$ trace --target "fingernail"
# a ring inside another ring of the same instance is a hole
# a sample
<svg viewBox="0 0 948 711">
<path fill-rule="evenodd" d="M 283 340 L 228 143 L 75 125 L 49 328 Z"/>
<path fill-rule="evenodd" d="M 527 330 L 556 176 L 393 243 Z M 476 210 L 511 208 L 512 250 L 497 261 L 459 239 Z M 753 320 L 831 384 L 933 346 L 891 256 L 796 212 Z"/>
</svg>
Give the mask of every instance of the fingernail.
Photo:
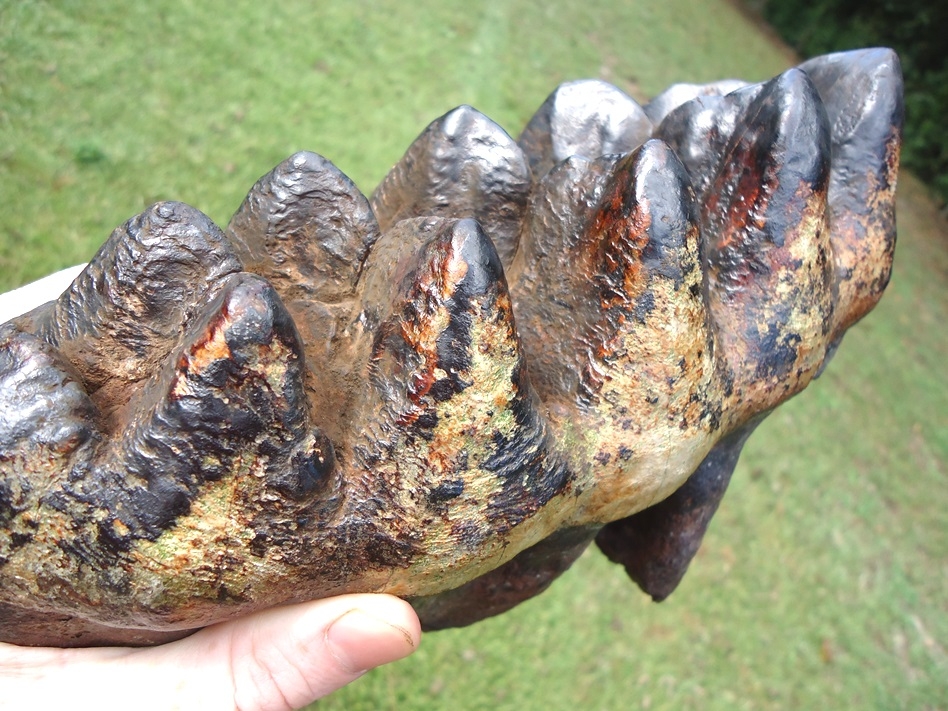
<svg viewBox="0 0 948 711">
<path fill-rule="evenodd" d="M 415 650 L 415 643 L 410 633 L 406 630 L 369 614 L 359 609 L 354 609 L 347 612 L 333 622 L 327 629 L 325 634 L 326 644 L 331 653 L 344 668 L 353 673 L 362 672 L 407 656 Z"/>
</svg>

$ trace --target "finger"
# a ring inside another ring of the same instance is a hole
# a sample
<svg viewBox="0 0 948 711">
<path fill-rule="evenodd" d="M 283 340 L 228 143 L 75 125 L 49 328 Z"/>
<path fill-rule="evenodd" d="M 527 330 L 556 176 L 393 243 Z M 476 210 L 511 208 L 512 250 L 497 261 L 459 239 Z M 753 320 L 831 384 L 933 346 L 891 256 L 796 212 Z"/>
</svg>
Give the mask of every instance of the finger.
<svg viewBox="0 0 948 711">
<path fill-rule="evenodd" d="M 204 629 L 188 638 L 158 647 L 136 650 L 120 648 L 74 649 L 30 648 L 0 644 L 0 708 L 63 708 L 92 701 L 100 711 L 133 707 L 140 710 L 199 709 L 206 711 L 284 711 L 300 708 L 350 683 L 370 669 L 403 658 L 416 650 L 421 634 L 419 620 L 408 603 L 387 595 L 350 595 L 274 609 Z"/>
<path fill-rule="evenodd" d="M 417 648 L 421 632 L 417 617 L 408 603 L 388 595 L 352 595 L 270 610 L 246 618 L 208 628 L 185 640 L 150 651 L 161 657 L 168 654 L 179 664 L 185 661 L 198 671 L 186 689 L 187 695 L 207 708 L 217 708 L 223 698 L 233 699 L 233 707 L 245 711 L 281 711 L 300 708 L 350 683 L 370 669 L 408 656 Z"/>
</svg>

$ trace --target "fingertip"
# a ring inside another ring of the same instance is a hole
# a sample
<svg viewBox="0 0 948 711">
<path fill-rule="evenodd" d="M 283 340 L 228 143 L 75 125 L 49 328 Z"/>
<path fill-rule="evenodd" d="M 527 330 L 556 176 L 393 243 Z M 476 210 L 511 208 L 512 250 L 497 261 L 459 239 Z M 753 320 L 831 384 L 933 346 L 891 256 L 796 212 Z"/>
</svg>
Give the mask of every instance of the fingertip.
<svg viewBox="0 0 948 711">
<path fill-rule="evenodd" d="M 421 630 L 417 615 L 407 602 L 389 595 L 354 596 L 353 606 L 337 618 L 326 628 L 325 639 L 327 647 L 341 667 L 353 673 L 359 673 L 406 657 L 413 653 L 420 642 Z"/>
<path fill-rule="evenodd" d="M 417 648 L 421 635 L 419 619 L 409 604 L 393 596 L 377 594 L 355 594 L 336 597 L 274 609 L 232 622 L 230 656 L 235 661 L 231 672 L 234 683 L 237 706 L 243 709 L 276 709 L 301 708 L 355 680 L 369 670 L 408 656 Z"/>
</svg>

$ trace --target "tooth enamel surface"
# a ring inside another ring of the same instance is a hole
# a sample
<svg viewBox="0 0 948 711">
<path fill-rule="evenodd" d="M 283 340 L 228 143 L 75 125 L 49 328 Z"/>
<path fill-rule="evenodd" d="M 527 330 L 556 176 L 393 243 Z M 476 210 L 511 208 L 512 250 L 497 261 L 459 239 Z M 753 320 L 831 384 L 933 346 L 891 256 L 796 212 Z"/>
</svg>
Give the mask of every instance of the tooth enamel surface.
<svg viewBox="0 0 948 711">
<path fill-rule="evenodd" d="M 668 596 L 682 578 L 723 495 L 744 443 L 763 417 L 815 378 L 847 329 L 873 307 L 889 279 L 895 239 L 894 197 L 902 119 L 899 60 L 889 50 L 862 50 L 817 58 L 762 84 L 675 85 L 643 107 L 614 87 L 594 79 L 567 83 L 552 92 L 516 140 L 473 107 L 461 106 L 429 124 L 368 199 L 336 166 L 315 153 L 297 152 L 258 180 L 224 231 L 187 204 L 159 203 L 117 228 L 64 296 L 0 327 L 0 641 L 37 645 L 155 644 L 260 608 L 348 592 L 390 592 L 411 599 L 429 629 L 466 624 L 503 611 L 544 590 L 593 541 L 655 600 Z"/>
</svg>

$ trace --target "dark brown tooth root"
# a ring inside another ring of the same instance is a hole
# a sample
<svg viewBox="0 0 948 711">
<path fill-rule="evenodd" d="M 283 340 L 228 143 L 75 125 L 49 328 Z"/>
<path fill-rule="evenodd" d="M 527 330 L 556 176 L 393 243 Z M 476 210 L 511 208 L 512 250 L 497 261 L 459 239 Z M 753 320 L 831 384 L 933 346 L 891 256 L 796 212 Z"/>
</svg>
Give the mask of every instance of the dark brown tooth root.
<svg viewBox="0 0 948 711">
<path fill-rule="evenodd" d="M 896 240 L 895 195 L 903 122 L 902 77 L 898 57 L 892 50 L 879 48 L 826 55 L 813 59 L 799 66 L 811 77 L 827 111 L 832 134 L 832 163 L 828 200 L 830 228 L 838 293 L 834 327 L 837 338 L 876 304 L 889 280 Z"/>
<path fill-rule="evenodd" d="M 607 524 L 596 536 L 596 544 L 613 562 L 622 565 L 631 579 L 656 601 L 662 601 L 676 589 L 700 546 L 710 521 L 724 496 L 744 444 L 758 423 L 754 422 L 740 428 L 717 443 L 683 485 L 663 501 L 631 516 Z"/>
<path fill-rule="evenodd" d="M 650 138 L 653 127 L 641 106 L 618 88 L 600 80 L 578 80 L 561 84 L 545 101 L 530 120 L 517 141 L 528 158 L 535 182 L 541 180 L 550 169 L 562 161 L 574 156 L 594 159 L 606 154 L 622 154 L 631 152 Z"/>
<path fill-rule="evenodd" d="M 461 106 L 432 122 L 410 147 L 404 156 L 392 169 L 372 195 L 371 204 L 383 231 L 403 219 L 426 216 L 476 219 L 490 236 L 504 265 L 509 267 L 517 248 L 521 217 L 527 201 L 531 183 L 530 168 L 519 146 L 500 126 L 470 106 Z"/>
<path fill-rule="evenodd" d="M 565 528 L 516 555 L 513 559 L 457 588 L 433 596 L 409 598 L 419 616 L 424 630 L 429 631 L 472 624 L 488 617 L 498 615 L 543 592 L 578 559 L 594 538 L 598 527 Z"/>
</svg>

